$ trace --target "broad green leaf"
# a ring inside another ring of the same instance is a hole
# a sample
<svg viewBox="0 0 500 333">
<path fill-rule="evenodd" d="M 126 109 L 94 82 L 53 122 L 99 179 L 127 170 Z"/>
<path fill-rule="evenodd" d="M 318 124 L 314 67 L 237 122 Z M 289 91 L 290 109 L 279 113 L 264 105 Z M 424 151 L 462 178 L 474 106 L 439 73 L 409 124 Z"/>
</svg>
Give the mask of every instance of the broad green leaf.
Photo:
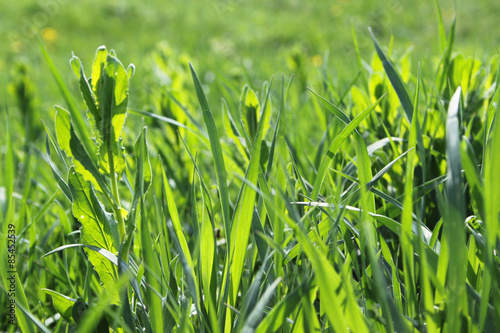
<svg viewBox="0 0 500 333">
<path fill-rule="evenodd" d="M 67 156 L 72 158 L 76 171 L 82 175 L 84 179 L 89 181 L 94 185 L 96 189 L 105 193 L 111 196 L 109 189 L 101 174 L 85 150 L 73 129 L 73 126 L 68 112 L 60 107 L 56 106 L 55 124 L 57 140 L 59 146 L 61 150 L 64 150 Z"/>
<path fill-rule="evenodd" d="M 81 231 L 81 239 L 83 244 L 95 246 L 109 251 L 115 253 L 119 247 L 119 240 L 118 225 L 112 214 L 106 212 L 103 204 L 98 199 L 90 184 L 77 172 L 75 167 L 71 167 L 69 171 L 69 186 L 71 190 L 73 200 L 72 209 L 73 215 L 82 224 Z M 116 270 L 112 264 L 107 260 L 93 251 L 87 251 L 88 258 L 93 265 L 100 278 L 104 288 L 109 292 L 110 288 L 116 281 L 117 275 Z M 120 295 L 116 294 L 112 298 L 113 303 L 118 304 Z"/>
<path fill-rule="evenodd" d="M 107 320 L 105 314 L 111 314 L 112 316 L 115 314 L 112 307 L 110 305 L 113 295 L 119 293 L 119 291 L 125 287 L 130 277 L 123 274 L 112 287 L 109 293 L 105 293 L 100 299 L 87 308 L 82 305 L 83 317 L 77 327 L 77 332 L 82 333 L 101 332 L 106 333 L 110 331 L 110 325 Z M 119 326 L 123 327 L 123 323 L 122 319 L 118 317 L 115 323 Z M 137 307 L 138 311 L 143 310 L 140 305 Z M 147 319 L 143 319 L 143 323 L 147 323 Z M 75 305 L 78 304 L 78 300 Z"/>
<path fill-rule="evenodd" d="M 113 177 L 112 170 L 120 176 L 125 169 L 124 150 L 121 144 L 121 136 L 126 115 L 128 100 L 128 84 L 129 78 L 128 73 L 122 64 L 116 57 L 112 51 L 108 53 L 105 48 L 101 46 L 98 50 L 93 64 L 92 81 L 92 88 L 98 108 L 99 119 L 95 118 L 95 124 L 97 129 L 99 150 L 98 149 L 99 161 L 99 168 L 105 173 Z"/>
<path fill-rule="evenodd" d="M 61 315 L 65 319 L 69 322 L 73 322 L 72 314 L 73 306 L 77 300 L 64 295 L 50 289 L 42 288 L 42 292 L 43 291 L 52 297 L 52 303 L 54 307 Z"/>
<path fill-rule="evenodd" d="M 101 118 L 92 89 L 89 83 L 89 81 L 85 75 L 83 67 L 79 58 L 73 55 L 70 61 L 73 71 L 79 80 L 80 90 L 81 93 L 89 112 L 92 115 L 88 117 L 93 127 L 100 123 Z"/>
</svg>

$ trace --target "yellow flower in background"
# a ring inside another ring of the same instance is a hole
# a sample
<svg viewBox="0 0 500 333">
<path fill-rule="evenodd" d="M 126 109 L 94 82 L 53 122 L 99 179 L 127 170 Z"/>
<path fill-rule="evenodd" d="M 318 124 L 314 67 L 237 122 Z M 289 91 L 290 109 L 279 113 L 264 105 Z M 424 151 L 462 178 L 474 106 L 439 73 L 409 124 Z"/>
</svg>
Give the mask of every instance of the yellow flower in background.
<svg viewBox="0 0 500 333">
<path fill-rule="evenodd" d="M 323 63 L 323 59 L 321 55 L 315 55 L 314 57 L 313 55 L 312 61 L 314 65 L 318 67 L 322 65 Z"/>
<path fill-rule="evenodd" d="M 43 40 L 50 43 L 54 43 L 58 38 L 58 33 L 56 29 L 49 27 L 45 27 L 41 32 L 41 36 Z"/>
</svg>

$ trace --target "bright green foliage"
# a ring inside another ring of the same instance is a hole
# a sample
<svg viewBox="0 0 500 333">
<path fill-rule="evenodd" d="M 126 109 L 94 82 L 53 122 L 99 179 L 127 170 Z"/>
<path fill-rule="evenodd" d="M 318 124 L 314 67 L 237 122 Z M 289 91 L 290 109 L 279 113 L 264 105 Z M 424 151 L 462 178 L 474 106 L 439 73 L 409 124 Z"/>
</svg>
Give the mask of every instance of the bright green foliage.
<svg viewBox="0 0 500 333">
<path fill-rule="evenodd" d="M 112 169 L 120 176 L 125 168 L 124 152 L 121 143 L 121 136 L 126 116 L 128 97 L 128 80 L 133 73 L 133 66 L 129 67 L 128 72 L 116 57 L 114 51 L 108 52 L 104 46 L 100 46 L 97 51 L 92 68 L 92 74 L 89 80 L 85 75 L 83 67 L 78 57 L 74 56 L 71 60 L 71 65 L 75 74 L 79 80 L 80 88 L 84 101 L 88 108 L 88 113 L 89 119 L 94 129 L 98 145 L 99 165 L 101 172 L 109 175 Z"/>
<path fill-rule="evenodd" d="M 397 41 L 387 49 L 376 32 L 367 37 L 374 43 L 373 56 L 364 62 L 355 28 L 353 34 L 358 67 L 347 78 L 333 73 L 325 57 L 317 75 L 305 67 L 306 56 L 296 47 L 287 61 L 297 71 L 298 81 L 292 77 L 260 81 L 248 66 L 245 78 L 209 72 L 199 64 L 196 69 L 166 44 L 152 58 L 155 80 L 130 87 L 131 93 L 149 89 L 141 98 L 150 104 L 129 109 L 129 81 L 134 67 L 125 68 L 113 52 L 99 46 L 88 78 L 80 59 L 73 55 L 71 64 L 82 99 L 76 103 L 44 48 L 43 52 L 70 111 L 56 106 L 54 129 L 46 125 L 45 156 L 49 163 L 39 163 L 38 142 L 25 143 L 18 152 L 10 125 L 19 126 L 8 113 L 6 135 L 2 139 L 0 218 L 16 226 L 19 256 L 16 279 L 18 324 L 22 331 L 209 332 L 498 332 L 500 319 L 499 221 L 500 205 L 500 142 L 498 57 L 488 60 L 467 57 L 453 52 L 454 26 L 447 36 L 439 12 L 440 56 L 421 63 L 407 52 L 401 55 Z M 25 75 L 15 89 L 21 115 L 29 114 L 37 102 Z M 9 284 L 3 271 L 0 304 L 4 305 Z M 6 262 L 6 243 L 1 238 L 0 262 Z M 82 116 L 80 105 L 85 107 L 90 125 Z M 37 128 L 32 121 L 26 121 L 26 130 Z M 21 95 L 22 87 L 30 87 L 29 93 Z M 21 173 L 14 182 L 16 167 Z"/>
</svg>

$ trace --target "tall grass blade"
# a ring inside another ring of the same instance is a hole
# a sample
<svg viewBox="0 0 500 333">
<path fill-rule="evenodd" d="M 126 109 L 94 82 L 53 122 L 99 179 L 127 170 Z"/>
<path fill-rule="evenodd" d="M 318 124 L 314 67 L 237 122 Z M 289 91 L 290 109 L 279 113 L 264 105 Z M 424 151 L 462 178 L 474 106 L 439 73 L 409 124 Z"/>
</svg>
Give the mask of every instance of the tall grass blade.
<svg viewBox="0 0 500 333">
<path fill-rule="evenodd" d="M 232 243 L 230 243 L 231 263 L 231 283 L 232 287 L 231 292 L 231 302 L 235 304 L 240 284 L 240 280 L 242 274 L 246 250 L 250 234 L 252 220 L 256 197 L 256 192 L 243 183 L 233 220 L 231 232 L 231 237 Z M 270 108 L 264 107 L 263 112 L 258 123 L 254 139 L 250 161 L 245 177 L 251 184 L 257 184 L 260 165 L 262 139 L 265 125 L 265 121 L 269 119 L 267 113 L 270 112 Z M 268 90 L 265 104 L 267 104 L 267 99 L 269 95 L 269 90 Z"/>
<path fill-rule="evenodd" d="M 390 60 L 383 51 L 377 41 L 370 27 L 369 29 L 370 33 L 375 46 L 376 51 L 379 57 L 382 62 L 387 75 L 394 89 L 395 90 L 403 108 L 407 119 L 411 124 L 414 107 L 407 89 L 403 81 Z"/>
<path fill-rule="evenodd" d="M 231 224 L 229 215 L 230 209 L 229 204 L 227 184 L 227 178 L 223 155 L 219 136 L 213 115 L 210 109 L 200 81 L 191 63 L 189 63 L 191 72 L 197 95 L 202 111 L 210 141 L 210 145 L 214 160 L 214 164 L 215 168 L 222 210 L 222 217 L 228 243 L 230 243 L 230 236 Z"/>
<path fill-rule="evenodd" d="M 484 163 L 483 168 L 484 172 L 485 220 L 486 245 L 484 263 L 484 275 L 482 289 L 482 296 L 480 304 L 480 331 L 484 328 L 486 324 L 489 303 L 491 298 L 496 306 L 499 302 L 490 295 L 498 295 L 499 285 L 496 272 L 498 267 L 497 261 L 498 259 L 498 252 L 494 256 L 494 251 L 498 251 L 498 244 L 500 233 L 498 226 L 500 211 L 500 175 L 497 168 L 500 164 L 500 118 L 497 105 L 492 123 L 491 131 L 486 142 Z"/>
<path fill-rule="evenodd" d="M 140 201 L 140 218 L 141 226 L 140 230 L 142 254 L 145 270 L 144 274 L 146 281 L 146 296 L 150 316 L 151 327 L 154 332 L 163 332 L 162 301 L 160 295 L 162 294 L 161 277 L 157 275 L 161 271 L 159 265 L 158 261 L 154 252 L 155 247 L 152 241 L 152 236 L 150 230 L 150 221 L 147 216 L 147 212 L 144 207 L 144 200 L 141 196 Z"/>
<path fill-rule="evenodd" d="M 441 9 L 439 5 L 439 1 L 435 0 L 434 2 L 437 16 L 438 16 L 438 22 L 439 40 L 440 44 L 441 52 L 444 52 L 446 50 L 447 42 L 446 32 L 444 26 L 442 14 Z"/>
<path fill-rule="evenodd" d="M 178 245 L 181 256 L 181 261 L 183 265 L 187 279 L 187 283 L 191 296 L 194 301 L 195 305 L 199 310 L 199 293 L 196 281 L 197 281 L 196 275 L 195 275 L 193 263 L 190 251 L 184 235 L 173 193 L 162 164 L 163 188 L 169 214 L 172 221 L 172 227 L 173 231 L 172 236 L 176 244 Z"/>
<path fill-rule="evenodd" d="M 446 184 L 446 190 L 448 202 L 447 211 L 445 217 L 445 235 L 447 239 L 449 248 L 454 252 L 449 258 L 448 269 L 448 289 L 446 313 L 447 318 L 460 318 L 466 309 L 465 298 L 465 287 L 467 251 L 465 240 L 465 230 L 464 223 L 465 219 L 464 206 L 464 198 L 462 185 L 460 137 L 459 132 L 459 119 L 458 121 L 461 90 L 460 86 L 454 94 L 450 102 L 448 109 L 448 115 L 446 129 L 446 141 L 447 145 L 446 149 L 448 161 L 447 172 L 448 178 Z M 461 324 L 461 320 L 450 320 L 448 323 L 448 332 L 456 332 L 460 330 Z"/>
<path fill-rule="evenodd" d="M 408 147 L 412 149 L 408 155 L 406 170 L 405 185 L 402 218 L 402 231 L 400 239 L 403 257 L 403 263 L 404 277 L 406 297 L 406 303 L 407 307 L 406 312 L 410 318 L 415 318 L 417 309 L 417 296 L 415 276 L 414 248 L 412 240 L 413 210 L 413 201 L 414 173 L 416 154 L 415 147 L 417 143 L 418 111 L 419 85 L 417 81 L 417 88 L 415 98 L 415 103 L 414 107 Z"/>
</svg>

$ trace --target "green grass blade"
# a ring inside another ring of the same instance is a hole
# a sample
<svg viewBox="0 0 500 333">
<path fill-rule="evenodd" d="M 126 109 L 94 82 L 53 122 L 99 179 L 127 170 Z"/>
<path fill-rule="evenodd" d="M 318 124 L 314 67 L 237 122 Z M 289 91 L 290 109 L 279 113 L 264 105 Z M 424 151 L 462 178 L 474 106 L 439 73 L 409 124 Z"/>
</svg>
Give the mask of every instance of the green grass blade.
<svg viewBox="0 0 500 333">
<path fill-rule="evenodd" d="M 315 179 L 313 187 L 312 196 L 313 200 L 317 199 L 322 185 L 325 178 L 328 170 L 334 158 L 340 147 L 344 141 L 356 128 L 376 107 L 384 97 L 385 95 L 380 98 L 373 104 L 361 113 L 348 124 L 334 140 L 330 145 L 327 154 L 323 158 L 320 165 L 318 172 Z"/>
<path fill-rule="evenodd" d="M 206 142 L 206 134 L 202 132 L 185 125 L 173 119 L 159 115 L 149 112 L 133 108 L 128 108 L 127 110 L 129 113 L 154 119 L 170 124 L 174 125 L 181 128 L 185 129 L 190 132 L 194 134 L 205 142 Z"/>
<path fill-rule="evenodd" d="M 456 16 L 455 16 L 451 27 L 447 45 L 446 50 L 441 61 L 439 70 L 437 74 L 437 89 L 439 93 L 443 93 L 444 86 L 448 77 L 448 72 L 452 58 L 452 53 L 455 35 L 456 20 Z"/>
<path fill-rule="evenodd" d="M 463 135 L 461 146 L 461 160 L 465 173 L 470 188 L 469 191 L 471 200 L 476 209 L 476 213 L 481 220 L 483 220 L 485 215 L 484 208 L 484 183 L 477 165 L 479 165 L 474 152 L 472 145 L 468 139 Z"/>
<path fill-rule="evenodd" d="M 287 325 L 287 318 L 295 309 L 300 303 L 300 299 L 302 298 L 302 294 L 307 294 L 311 289 L 309 282 L 305 282 L 297 288 L 287 294 L 285 298 L 280 301 L 271 311 L 267 313 L 266 317 L 262 320 L 254 332 L 258 333 L 271 332 L 275 332 L 281 327 Z"/>
<path fill-rule="evenodd" d="M 315 92 L 315 91 L 308 87 L 308 90 L 313 93 L 318 100 L 331 112 L 338 118 L 347 125 L 348 124 L 349 124 L 351 120 L 349 118 L 342 110 L 326 99 Z"/>
<path fill-rule="evenodd" d="M 210 109 L 200 81 L 191 63 L 189 63 L 191 72 L 197 95 L 203 114 L 209 137 L 211 150 L 214 158 L 214 163 L 218 185 L 220 198 L 222 209 L 222 217 L 228 243 L 230 243 L 230 233 L 231 227 L 229 213 L 230 211 L 227 184 L 227 178 L 223 155 L 219 136 L 213 115 Z"/>
<path fill-rule="evenodd" d="M 14 156 L 14 152 L 12 144 L 12 137 L 10 131 L 10 125 L 11 127 L 7 106 L 5 106 L 5 145 L 6 149 L 5 154 L 5 158 L 3 162 L 3 170 L 2 170 L 5 174 L 4 178 L 5 194 L 5 203 L 2 209 L 4 221 L 9 221 L 12 211 L 14 186 L 15 180 L 14 170 L 15 170 Z M 4 228 L 7 224 L 6 222 Z"/>
<path fill-rule="evenodd" d="M 185 148 L 187 153 L 193 164 L 200 180 L 202 191 L 203 198 L 205 201 L 205 205 L 207 209 L 211 216 L 213 216 L 213 208 L 212 203 L 207 186 L 203 179 L 201 172 L 196 162 L 195 158 L 193 158 L 192 154 L 189 148 L 184 139 L 183 139 L 181 135 L 180 138 Z"/>
<path fill-rule="evenodd" d="M 372 177 L 371 168 L 371 164 L 366 146 L 362 137 L 356 134 L 355 139 L 358 173 L 361 189 L 361 198 L 360 202 L 362 210 L 360 211 L 361 249 L 364 253 L 368 253 L 368 258 L 363 258 L 363 270 L 367 270 L 369 264 L 373 274 L 374 284 L 370 287 L 375 289 L 378 302 L 382 309 L 382 314 L 386 321 L 385 327 L 390 332 L 406 330 L 407 326 L 401 313 L 398 312 L 393 300 L 386 293 L 380 291 L 388 289 L 387 288 L 376 252 L 378 252 L 377 245 L 377 236 L 373 221 L 369 213 L 375 211 L 375 206 L 374 195 L 368 191 L 367 186 Z M 374 306 L 372 299 L 366 299 L 368 307 Z M 369 282 L 364 279 L 363 282 L 366 289 L 370 288 Z"/>
<path fill-rule="evenodd" d="M 231 301 L 235 303 L 239 289 L 241 276 L 242 274 L 247 245 L 249 239 L 254 208 L 256 197 L 256 193 L 247 186 L 243 184 L 232 223 L 231 236 L 232 243 L 230 243 L 231 259 L 231 263 L 232 267 L 231 272 L 232 285 L 231 294 Z M 270 108 L 265 107 L 258 123 L 252 149 L 250 161 L 245 177 L 251 184 L 256 184 L 258 180 L 258 176 L 260 168 L 260 163 L 262 140 L 265 122 L 268 118 L 267 114 L 270 110 Z"/>
<path fill-rule="evenodd" d="M 129 228 L 135 228 L 133 224 L 135 221 L 136 211 L 140 198 L 146 194 L 152 182 L 152 170 L 148 152 L 147 137 L 147 127 L 144 127 L 141 132 L 134 145 L 136 157 L 136 177 L 134 185 L 134 194 L 129 212 L 128 223 Z"/>
<path fill-rule="evenodd" d="M 269 276 L 270 264 L 272 256 L 272 252 L 269 256 L 266 251 L 261 267 L 258 270 L 251 284 L 245 294 L 237 320 L 235 324 L 236 331 L 240 331 L 246 325 L 249 318 L 250 313 L 254 310 L 256 305 L 259 300 L 259 294 L 261 293 L 261 289 L 265 286 L 266 277 Z"/>
<path fill-rule="evenodd" d="M 54 148 L 60 160 L 63 164 L 67 173 L 68 168 L 63 154 L 57 143 L 57 141 L 56 139 L 43 120 L 41 120 L 42 123 L 45 129 L 47 134 L 47 138 L 50 142 Z"/>
<path fill-rule="evenodd" d="M 417 298 L 415 270 L 414 253 L 415 252 L 412 241 L 413 211 L 414 167 L 415 169 L 416 150 L 414 149 L 417 143 L 418 113 L 418 108 L 419 86 L 417 80 L 417 86 L 415 98 L 415 102 L 411 126 L 408 146 L 411 150 L 408 155 L 406 170 L 404 193 L 403 208 L 401 220 L 402 220 L 402 231 L 400 239 L 403 257 L 403 265 L 406 296 L 406 313 L 411 318 L 415 318 L 417 309 Z"/>
<path fill-rule="evenodd" d="M 499 285 L 494 272 L 499 267 L 493 254 L 497 248 L 498 240 L 500 233 L 498 226 L 498 218 L 500 215 L 500 175 L 497 168 L 500 164 L 500 119 L 498 106 L 496 106 L 494 117 L 492 121 L 491 131 L 488 137 L 485 149 L 485 155 L 483 168 L 484 170 L 485 221 L 484 219 L 486 234 L 486 244 L 484 264 L 484 273 L 482 295 L 480 306 L 480 323 L 479 327 L 481 331 L 485 327 L 489 303 L 491 298 L 490 293 L 494 290 L 498 295 Z"/>
<path fill-rule="evenodd" d="M 199 260 L 203 290 L 205 295 L 205 302 L 210 319 L 212 330 L 216 331 L 220 330 L 217 324 L 217 318 L 214 319 L 217 310 L 214 304 L 215 297 L 215 293 L 212 294 L 212 284 L 214 287 L 217 283 L 216 279 L 211 279 L 214 275 L 216 266 L 216 240 L 215 240 L 213 227 L 204 207 L 203 198 L 202 200 L 201 215 L 200 256 Z"/>
<path fill-rule="evenodd" d="M 72 201 L 71 192 L 69 187 L 67 184 L 58 173 L 56 170 L 56 168 L 51 159 L 51 156 L 49 143 L 49 139 L 47 137 L 46 144 L 46 159 L 48 164 L 50 165 L 53 175 L 62 191 L 66 197 L 70 202 Z"/>
<path fill-rule="evenodd" d="M 376 51 L 379 57 L 382 62 L 387 75 L 394 89 L 395 90 L 403 108 L 407 119 L 411 124 L 413 111 L 414 109 L 412 101 L 406 87 L 403 82 L 403 81 L 390 60 L 385 54 L 378 43 L 370 27 L 369 30 L 370 33 L 375 46 Z"/>
<path fill-rule="evenodd" d="M 447 41 L 446 34 L 444 26 L 443 19 L 441 11 L 438 0 L 434 1 L 437 17 L 438 15 L 438 21 L 439 29 L 438 27 L 439 35 L 439 39 L 441 50 L 443 53 L 446 49 Z"/>
<path fill-rule="evenodd" d="M 142 256 L 145 268 L 146 290 L 147 304 L 149 311 L 149 316 L 152 330 L 155 332 L 163 332 L 162 299 L 156 292 L 161 292 L 161 283 L 157 275 L 160 271 L 159 263 L 153 252 L 154 248 L 150 230 L 150 219 L 148 219 L 142 196 L 140 199 L 140 217 L 141 225 L 140 229 Z"/>
<path fill-rule="evenodd" d="M 460 138 L 458 117 L 461 91 L 460 86 L 454 94 L 449 104 L 446 135 L 448 165 L 447 170 L 448 179 L 446 183 L 446 190 L 448 202 L 446 217 L 445 234 L 448 240 L 449 248 L 453 250 L 453 255 L 450 255 L 448 266 L 448 299 L 446 311 L 447 318 L 450 318 L 448 322 L 448 332 L 455 332 L 460 331 L 461 322 L 457 320 L 452 320 L 451 318 L 460 318 L 464 310 L 465 302 L 465 287 L 467 251 L 465 240 L 465 230 L 464 226 L 465 216 L 464 210 L 465 204 L 462 187 Z"/>
<path fill-rule="evenodd" d="M 197 286 L 193 263 L 190 251 L 184 235 L 173 193 L 167 177 L 162 165 L 163 186 L 164 188 L 168 211 L 172 221 L 174 241 L 178 244 L 185 272 L 187 278 L 187 282 L 191 295 L 192 296 L 196 306 L 199 310 L 199 292 Z"/>
<path fill-rule="evenodd" d="M 256 327 L 260 324 L 265 314 L 265 308 L 267 304 L 274 295 L 276 289 L 281 282 L 281 278 L 278 278 L 268 287 L 259 300 L 249 315 L 247 320 L 241 332 L 248 333 L 254 332 Z"/>
</svg>

